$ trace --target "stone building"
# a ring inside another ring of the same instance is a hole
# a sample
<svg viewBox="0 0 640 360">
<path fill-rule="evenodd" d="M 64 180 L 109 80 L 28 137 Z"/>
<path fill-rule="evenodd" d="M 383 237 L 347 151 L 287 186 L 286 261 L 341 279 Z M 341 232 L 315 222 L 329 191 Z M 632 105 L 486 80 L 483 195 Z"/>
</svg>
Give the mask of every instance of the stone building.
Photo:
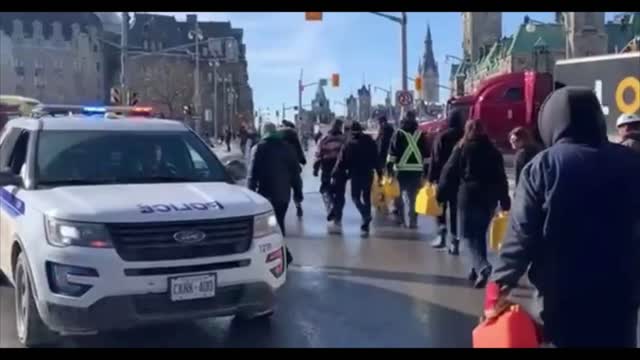
<svg viewBox="0 0 640 360">
<path fill-rule="evenodd" d="M 502 13 L 498 12 L 462 12 L 463 38 L 463 58 L 468 59 L 472 62 L 476 61 L 486 53 L 488 47 L 492 46 L 495 42 L 502 38 Z"/>
<path fill-rule="evenodd" d="M 347 115 L 347 119 L 348 119 L 352 120 L 357 118 L 358 116 L 358 102 L 355 96 L 351 95 L 346 99 Z"/>
<path fill-rule="evenodd" d="M 372 101 L 371 96 L 371 88 L 364 85 L 357 91 L 358 99 L 358 115 L 357 120 L 360 122 L 366 122 L 371 116 Z"/>
<path fill-rule="evenodd" d="M 203 36 L 203 40 L 199 43 L 199 72 L 201 113 L 195 115 L 210 120 L 203 131 L 213 134 L 221 134 L 225 126 L 230 126 L 236 130 L 242 122 L 254 123 L 254 110 L 252 89 L 249 84 L 246 48 L 243 42 L 243 30 L 232 27 L 230 22 L 199 22 L 196 15 L 188 14 L 185 21 L 179 21 L 172 16 L 143 13 L 135 13 L 128 35 L 130 54 L 127 73 L 132 91 L 137 92 L 141 104 L 150 105 L 167 117 L 183 119 L 183 105 L 194 106 L 195 45 L 169 51 L 163 50 L 195 43 L 195 39 L 189 39 L 189 32 L 196 29 L 196 23 Z M 113 52 L 107 61 L 113 67 L 111 80 L 113 84 L 119 84 L 119 52 Z M 119 42 L 120 35 L 112 33 L 113 41 Z"/>
<path fill-rule="evenodd" d="M 534 70 L 540 72 L 552 72 L 556 60 L 580 56 L 586 56 L 620 52 L 636 36 L 640 33 L 640 17 L 639 13 L 625 15 L 604 24 L 604 13 L 557 13 L 556 23 L 539 23 L 526 17 L 514 35 L 499 38 L 491 44 L 484 44 L 475 54 L 468 46 L 463 48 L 466 61 L 451 67 L 450 83 L 457 94 L 473 92 L 481 81 L 496 75 L 527 70 Z M 496 34 L 495 23 L 483 21 L 488 24 L 485 30 L 477 26 L 475 31 L 488 32 L 487 36 L 465 33 L 464 44 L 477 42 L 476 38 L 486 39 L 491 38 Z M 472 22 L 476 13 L 465 13 L 462 18 L 466 30 L 469 20 L 476 25 L 480 22 Z M 485 19 L 490 17 L 480 15 Z"/>
<path fill-rule="evenodd" d="M 330 102 L 326 95 L 324 91 L 323 84 L 319 82 L 316 91 L 315 96 L 311 103 L 311 109 L 312 119 L 314 123 L 318 122 L 324 124 L 326 124 L 333 120 L 334 115 L 331 111 Z M 311 124 L 305 123 L 304 126 L 305 128 L 309 128 Z"/>
<path fill-rule="evenodd" d="M 100 104 L 105 100 L 108 86 L 105 79 L 103 44 L 100 40 L 103 32 L 101 20 L 94 14 L 89 12 L 0 12 L 0 93 L 21 95 L 34 98 L 46 103 L 83 104 Z"/>
<path fill-rule="evenodd" d="M 424 102 L 431 103 L 435 103 L 439 102 L 439 76 L 438 65 L 435 59 L 433 49 L 433 45 L 430 27 L 428 25 L 427 29 L 427 33 L 425 41 L 425 50 L 422 58 L 419 63 L 418 70 L 418 74 L 422 77 L 423 81 L 422 92 L 419 96 Z"/>
</svg>

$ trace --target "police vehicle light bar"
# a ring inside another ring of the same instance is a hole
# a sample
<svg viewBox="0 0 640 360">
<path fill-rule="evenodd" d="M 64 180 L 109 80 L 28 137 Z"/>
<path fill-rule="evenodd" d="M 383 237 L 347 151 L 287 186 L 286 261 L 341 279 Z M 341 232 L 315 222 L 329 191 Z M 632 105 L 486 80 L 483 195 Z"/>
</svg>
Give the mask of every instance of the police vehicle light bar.
<svg viewBox="0 0 640 360">
<path fill-rule="evenodd" d="M 104 114 L 116 114 L 125 116 L 128 115 L 144 116 L 149 117 L 154 109 L 152 107 L 126 106 L 91 106 L 69 105 L 56 105 L 44 104 L 37 107 L 33 110 L 33 115 L 36 116 L 50 115 L 48 116 L 62 115 L 85 114 L 89 115 Z"/>
</svg>

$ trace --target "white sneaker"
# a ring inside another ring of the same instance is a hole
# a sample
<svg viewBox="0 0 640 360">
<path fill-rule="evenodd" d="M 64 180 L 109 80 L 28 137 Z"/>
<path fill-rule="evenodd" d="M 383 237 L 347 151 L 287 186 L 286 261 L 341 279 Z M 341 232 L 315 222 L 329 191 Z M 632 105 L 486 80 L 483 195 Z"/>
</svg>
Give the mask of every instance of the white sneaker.
<svg viewBox="0 0 640 360">
<path fill-rule="evenodd" d="M 337 222 L 330 222 L 328 225 L 328 232 L 331 234 L 341 234 L 342 232 L 342 227 L 341 223 Z"/>
</svg>

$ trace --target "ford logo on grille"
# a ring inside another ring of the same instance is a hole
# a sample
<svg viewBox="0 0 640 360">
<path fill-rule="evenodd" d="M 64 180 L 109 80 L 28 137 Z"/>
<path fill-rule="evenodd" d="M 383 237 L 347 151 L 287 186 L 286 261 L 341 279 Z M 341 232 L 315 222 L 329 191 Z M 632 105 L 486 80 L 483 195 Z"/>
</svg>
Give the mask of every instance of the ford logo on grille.
<svg viewBox="0 0 640 360">
<path fill-rule="evenodd" d="M 176 232 L 173 236 L 174 240 L 181 243 L 187 244 L 191 244 L 199 242 L 205 239 L 207 235 L 203 232 L 198 230 L 187 230 L 183 231 Z"/>
</svg>

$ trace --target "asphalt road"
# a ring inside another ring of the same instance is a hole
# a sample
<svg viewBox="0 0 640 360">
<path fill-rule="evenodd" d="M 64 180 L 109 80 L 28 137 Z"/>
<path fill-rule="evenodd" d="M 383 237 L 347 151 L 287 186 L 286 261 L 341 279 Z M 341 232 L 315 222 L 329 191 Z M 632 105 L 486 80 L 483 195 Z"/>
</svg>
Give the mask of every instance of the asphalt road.
<svg viewBox="0 0 640 360">
<path fill-rule="evenodd" d="M 481 311 L 483 292 L 472 288 L 465 279 L 466 269 L 464 257 L 455 257 L 431 248 L 429 243 L 435 236 L 435 224 L 432 218 L 420 217 L 418 231 L 396 229 L 384 218 L 376 218 L 370 238 L 361 238 L 359 234 L 360 217 L 349 198 L 345 211 L 343 235 L 327 235 L 324 210 L 318 191 L 319 184 L 306 167 L 304 176 L 305 186 L 304 219 L 298 220 L 292 210 L 288 215 L 288 244 L 295 258 L 288 275 L 288 281 L 280 293 L 276 313 L 270 322 L 244 323 L 228 318 L 212 319 L 144 328 L 86 337 L 66 338 L 59 345 L 63 347 L 470 347 L 472 330 Z M 15 332 L 13 289 L 5 285 L 0 285 L 0 347 L 19 347 Z"/>
</svg>

